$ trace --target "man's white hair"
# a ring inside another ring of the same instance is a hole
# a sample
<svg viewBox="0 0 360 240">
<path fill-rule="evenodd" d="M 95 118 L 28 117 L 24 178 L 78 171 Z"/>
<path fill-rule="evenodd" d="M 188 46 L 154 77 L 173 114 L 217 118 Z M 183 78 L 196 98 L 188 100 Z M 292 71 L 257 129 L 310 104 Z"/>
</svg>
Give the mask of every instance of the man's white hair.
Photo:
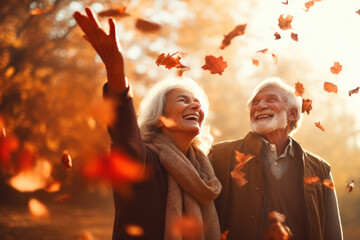
<svg viewBox="0 0 360 240">
<path fill-rule="evenodd" d="M 303 114 L 301 112 L 302 102 L 302 98 L 295 95 L 295 89 L 287 84 L 281 79 L 277 77 L 272 77 L 266 79 L 259 83 L 253 91 L 249 98 L 247 103 L 250 110 L 252 102 L 252 101 L 259 92 L 266 87 L 270 86 L 275 87 L 281 89 L 285 92 L 285 98 L 286 102 L 287 110 L 294 108 L 298 111 L 297 112 L 296 120 L 290 123 L 289 132 L 291 134 L 295 133 L 297 131 L 301 124 Z"/>
<path fill-rule="evenodd" d="M 189 78 L 183 78 L 176 77 L 158 82 L 153 86 L 151 88 L 141 102 L 139 111 L 138 122 L 142 138 L 146 142 L 150 142 L 153 136 L 154 136 L 160 132 L 159 124 L 160 122 L 159 117 L 165 114 L 167 95 L 169 92 L 175 89 L 184 89 L 190 91 L 199 101 L 204 114 L 204 118 L 201 127 L 200 133 L 195 138 L 193 142 L 206 153 L 208 152 L 213 141 L 212 135 L 210 133 L 210 127 L 206 124 L 206 120 L 209 110 L 209 104 L 207 96 L 201 87 L 193 80 Z"/>
</svg>

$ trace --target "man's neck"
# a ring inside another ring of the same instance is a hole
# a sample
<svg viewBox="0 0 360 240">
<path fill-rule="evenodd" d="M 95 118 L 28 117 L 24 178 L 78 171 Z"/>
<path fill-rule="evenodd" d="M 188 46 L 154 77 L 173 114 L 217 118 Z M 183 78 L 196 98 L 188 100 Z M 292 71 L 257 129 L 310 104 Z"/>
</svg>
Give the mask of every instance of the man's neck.
<svg viewBox="0 0 360 240">
<path fill-rule="evenodd" d="M 276 146 L 277 156 L 279 156 L 284 153 L 284 152 L 289 141 L 289 136 L 287 131 L 283 131 L 284 129 L 280 130 L 277 130 L 270 133 L 265 134 L 261 135 L 263 138 L 267 140 L 270 144 L 274 144 Z"/>
</svg>

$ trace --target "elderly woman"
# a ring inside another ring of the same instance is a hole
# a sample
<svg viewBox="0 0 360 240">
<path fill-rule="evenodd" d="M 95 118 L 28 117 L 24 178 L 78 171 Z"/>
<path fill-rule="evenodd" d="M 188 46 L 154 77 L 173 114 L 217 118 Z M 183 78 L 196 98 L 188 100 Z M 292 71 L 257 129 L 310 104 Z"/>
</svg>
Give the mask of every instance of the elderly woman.
<svg viewBox="0 0 360 240">
<path fill-rule="evenodd" d="M 113 234 L 113 239 L 132 239 L 124 227 L 128 225 L 139 225 L 144 231 L 142 239 L 182 239 L 186 238 L 174 230 L 173 223 L 185 216 L 190 217 L 200 225 L 200 235 L 195 239 L 221 239 L 217 214 L 213 201 L 221 191 L 221 185 L 215 175 L 211 165 L 203 151 L 198 147 L 204 143 L 204 139 L 208 138 L 204 132 L 204 123 L 208 107 L 206 96 L 202 90 L 194 81 L 187 79 L 162 81 L 155 85 L 144 99 L 141 105 L 138 126 L 127 79 L 124 72 L 124 63 L 117 37 L 114 19 L 109 19 L 109 35 L 104 32 L 91 9 L 86 8 L 86 16 L 76 11 L 74 17 L 85 34 L 84 38 L 89 41 L 99 55 L 106 66 L 108 81 L 103 88 L 105 96 L 111 98 L 116 102 L 116 122 L 108 127 L 111 138 L 112 151 L 122 150 L 143 164 L 145 173 L 149 168 L 153 173 L 150 179 L 134 186 L 134 197 L 130 200 L 124 199 L 114 190 L 115 216 Z"/>
</svg>

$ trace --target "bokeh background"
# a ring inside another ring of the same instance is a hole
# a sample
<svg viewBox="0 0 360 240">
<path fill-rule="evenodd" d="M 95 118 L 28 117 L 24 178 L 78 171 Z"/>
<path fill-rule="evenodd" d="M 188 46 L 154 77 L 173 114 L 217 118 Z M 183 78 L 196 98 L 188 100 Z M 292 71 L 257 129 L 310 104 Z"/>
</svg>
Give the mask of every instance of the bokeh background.
<svg viewBox="0 0 360 240">
<path fill-rule="evenodd" d="M 190 68 L 183 72 L 183 76 L 192 78 L 202 85 L 208 95 L 210 106 L 209 120 L 215 142 L 243 137 L 250 129 L 246 101 L 253 88 L 263 79 L 274 76 L 282 78 L 291 85 L 301 81 L 305 89 L 304 97 L 313 101 L 312 110 L 304 116 L 301 128 L 294 136 L 305 148 L 327 160 L 331 165 L 337 191 L 345 239 L 351 240 L 360 239 L 360 191 L 356 188 L 360 178 L 360 93 L 349 96 L 348 91 L 360 86 L 360 29 L 359 1 L 332 0 L 314 1 L 314 5 L 307 9 L 303 0 L 290 0 L 286 3 L 279 0 L 197 0 L 107 0 L 89 1 L 53 0 L 7 0 L 0 2 L 0 124 L 2 135 L 1 145 L 0 198 L 0 240 L 23 239 L 111 239 L 113 212 L 111 188 L 105 183 L 84 178 L 82 173 L 83 165 L 109 150 L 109 139 L 105 128 L 106 112 L 101 102 L 102 86 L 106 81 L 105 68 L 93 49 L 82 37 L 82 33 L 72 16 L 74 11 L 84 11 L 84 6 L 91 6 L 96 13 L 126 5 L 126 14 L 114 16 L 125 60 L 127 76 L 133 87 L 136 108 L 150 86 L 159 80 L 178 75 L 177 69 L 167 69 L 154 63 L 160 54 L 183 52 L 181 62 Z M 222 75 L 203 70 L 206 55 L 222 56 L 228 65 Z M 221 51 L 220 46 L 224 36 L 238 24 L 247 24 L 244 35 L 234 38 L 229 46 Z M 134 25 L 138 17 L 161 25 L 160 30 L 150 33 L 138 30 Z M 38 199 L 47 210 L 47 217 L 35 216 L 29 209 L 29 199 Z M 292 29 L 283 30 L 278 27 L 278 19 L 281 14 L 293 16 Z M 73 167 L 69 170 L 62 169 L 61 158 L 64 150 L 68 151 L 72 159 Z M 338 93 L 330 93 L 323 90 L 324 81 L 338 85 Z M 29 169 L 35 174 L 19 180 L 19 184 L 13 184 L 15 177 Z M 342 71 L 334 75 L 330 70 L 335 61 L 342 65 Z M 349 193 L 345 185 L 355 180 L 355 189 Z M 107 29 L 107 17 L 101 17 L 100 22 Z M 291 40 L 291 33 L 298 33 L 298 41 Z M 314 122 L 321 122 L 325 132 L 315 126 Z M 275 40 L 274 32 L 281 34 L 281 39 Z M 259 60 L 259 66 L 253 65 L 253 59 Z M 266 54 L 256 52 L 268 48 Z M 279 61 L 274 63 L 272 53 Z M 49 178 L 53 184 L 49 190 Z M 41 183 L 45 178 L 47 185 Z"/>
</svg>

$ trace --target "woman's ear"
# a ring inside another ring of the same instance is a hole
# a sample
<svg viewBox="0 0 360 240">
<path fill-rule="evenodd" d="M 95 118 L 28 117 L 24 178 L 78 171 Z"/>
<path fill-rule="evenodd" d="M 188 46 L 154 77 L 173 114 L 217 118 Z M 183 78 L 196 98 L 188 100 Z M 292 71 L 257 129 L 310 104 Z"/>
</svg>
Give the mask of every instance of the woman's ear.
<svg viewBox="0 0 360 240">
<path fill-rule="evenodd" d="M 289 122 L 292 122 L 296 120 L 298 116 L 298 110 L 295 108 L 290 108 L 289 112 L 288 110 L 288 115 L 287 117 Z"/>
</svg>

